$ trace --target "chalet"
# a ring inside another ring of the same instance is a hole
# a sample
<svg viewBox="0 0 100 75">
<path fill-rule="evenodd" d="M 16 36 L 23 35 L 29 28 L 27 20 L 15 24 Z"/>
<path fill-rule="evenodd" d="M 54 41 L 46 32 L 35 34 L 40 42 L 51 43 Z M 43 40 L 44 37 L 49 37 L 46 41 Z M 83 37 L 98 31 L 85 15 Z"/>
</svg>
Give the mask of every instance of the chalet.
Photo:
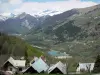
<svg viewBox="0 0 100 75">
<path fill-rule="evenodd" d="M 76 71 L 77 73 L 86 72 L 91 72 L 92 71 L 94 67 L 94 63 L 79 63 L 77 68 Z"/>
<path fill-rule="evenodd" d="M 33 63 L 32 63 L 30 67 L 23 71 L 23 73 L 41 73 L 46 72 L 49 67 L 46 63 L 45 61 L 40 58 L 37 60 Z"/>
<path fill-rule="evenodd" d="M 11 72 L 16 73 L 18 71 L 22 71 L 25 67 L 25 66 L 26 61 L 24 60 L 16 60 L 11 57 L 2 65 L 2 69 L 5 71 L 13 71 Z"/>
<path fill-rule="evenodd" d="M 66 74 L 66 64 L 63 64 L 60 60 L 57 64 L 53 65 L 48 69 L 48 73 L 51 74 Z"/>
</svg>

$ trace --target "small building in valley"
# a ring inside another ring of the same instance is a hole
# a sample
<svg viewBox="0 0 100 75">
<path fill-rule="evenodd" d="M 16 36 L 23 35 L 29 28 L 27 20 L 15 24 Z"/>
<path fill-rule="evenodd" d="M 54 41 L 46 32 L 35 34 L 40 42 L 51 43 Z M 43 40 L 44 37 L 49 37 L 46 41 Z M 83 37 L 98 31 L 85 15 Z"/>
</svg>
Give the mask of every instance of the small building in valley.
<svg viewBox="0 0 100 75">
<path fill-rule="evenodd" d="M 65 59 L 72 58 L 72 56 L 66 55 L 67 56 L 61 55 L 63 56 L 55 56 L 56 59 Z"/>
<path fill-rule="evenodd" d="M 66 70 L 67 72 L 66 68 L 67 68 L 65 63 L 64 65 L 60 60 L 59 62 L 53 65 L 48 69 L 48 73 L 51 74 L 66 74 Z"/>
</svg>

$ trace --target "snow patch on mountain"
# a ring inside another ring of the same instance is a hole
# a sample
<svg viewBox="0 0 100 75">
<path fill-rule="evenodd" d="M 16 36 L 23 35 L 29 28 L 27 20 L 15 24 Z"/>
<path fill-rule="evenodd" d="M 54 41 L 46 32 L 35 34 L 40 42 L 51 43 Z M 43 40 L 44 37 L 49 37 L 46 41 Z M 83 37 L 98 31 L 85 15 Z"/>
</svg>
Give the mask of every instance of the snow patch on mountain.
<svg viewBox="0 0 100 75">
<path fill-rule="evenodd" d="M 34 16 L 35 15 L 42 16 L 46 16 L 47 15 L 51 16 L 62 13 L 61 11 L 49 10 L 48 9 L 37 13 L 30 14 Z"/>
<path fill-rule="evenodd" d="M 25 18 L 27 14 L 24 12 L 22 13 L 17 15 L 17 17 L 19 17 L 21 19 Z"/>
<path fill-rule="evenodd" d="M 4 21 L 9 18 L 7 18 L 7 17 L 0 15 L 0 21 Z"/>
<path fill-rule="evenodd" d="M 22 12 L 16 14 L 16 13 L 3 14 L 0 15 L 5 16 L 9 18 L 14 18 L 20 16 L 20 20 L 21 19 L 25 17 L 25 14 L 29 14 L 32 16 L 37 17 L 46 16 L 47 15 L 51 16 L 62 13 L 61 11 L 51 10 L 47 9 L 39 12 L 35 12 L 31 13 L 31 15 L 30 13 Z"/>
<path fill-rule="evenodd" d="M 32 28 L 29 23 L 28 20 L 24 20 L 26 21 L 22 22 L 21 26 L 23 26 L 29 29 L 30 30 Z"/>
</svg>

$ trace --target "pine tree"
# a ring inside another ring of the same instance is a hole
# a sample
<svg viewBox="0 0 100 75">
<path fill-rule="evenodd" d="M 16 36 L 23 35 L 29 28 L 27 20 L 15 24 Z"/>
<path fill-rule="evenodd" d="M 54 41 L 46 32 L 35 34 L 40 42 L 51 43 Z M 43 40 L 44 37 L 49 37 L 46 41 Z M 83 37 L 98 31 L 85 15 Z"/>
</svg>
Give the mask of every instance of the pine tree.
<svg viewBox="0 0 100 75">
<path fill-rule="evenodd" d="M 100 73 L 100 54 L 99 54 L 96 59 L 96 60 L 93 71 L 95 73 Z"/>
</svg>

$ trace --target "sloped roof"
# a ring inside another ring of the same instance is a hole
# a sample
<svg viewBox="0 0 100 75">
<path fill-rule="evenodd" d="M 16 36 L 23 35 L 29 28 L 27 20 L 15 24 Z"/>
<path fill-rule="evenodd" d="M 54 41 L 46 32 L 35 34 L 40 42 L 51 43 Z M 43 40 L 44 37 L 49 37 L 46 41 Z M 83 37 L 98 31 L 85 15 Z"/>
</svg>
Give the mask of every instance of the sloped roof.
<svg viewBox="0 0 100 75">
<path fill-rule="evenodd" d="M 30 66 L 36 61 L 39 59 L 39 58 L 35 56 L 34 59 L 33 58 L 30 62 Z"/>
<path fill-rule="evenodd" d="M 55 68 L 57 68 L 64 74 L 66 74 L 66 65 L 64 65 L 60 60 L 58 63 L 52 66 L 48 69 L 48 73 L 52 72 Z"/>
<path fill-rule="evenodd" d="M 48 70 L 47 69 L 50 67 L 40 58 L 37 60 L 32 64 L 31 65 L 31 66 L 24 70 L 23 69 L 23 74 L 25 72 L 31 67 L 37 71 L 39 73 L 43 72 L 44 70 L 44 72 Z"/>
<path fill-rule="evenodd" d="M 31 66 L 27 68 L 21 71 L 23 72 L 21 73 L 39 73 Z M 30 71 L 30 69 L 31 69 L 31 70 Z M 35 71 L 36 72 L 34 72 L 34 71 Z"/>
<path fill-rule="evenodd" d="M 18 67 L 25 67 L 26 60 L 14 60 L 15 66 Z"/>
<path fill-rule="evenodd" d="M 48 71 L 46 70 L 50 67 L 40 58 L 32 64 L 32 66 L 36 71 L 37 69 L 38 74 L 39 73 L 43 71 Z"/>
<path fill-rule="evenodd" d="M 15 60 L 11 57 L 9 57 L 9 59 L 3 64 L 7 64 L 5 63 L 9 61 L 13 66 L 17 68 L 18 67 L 25 67 L 26 60 Z"/>
<path fill-rule="evenodd" d="M 89 67 L 91 72 L 92 71 L 94 67 L 94 63 L 79 63 L 79 65 L 76 71 L 80 71 L 81 69 L 88 70 Z"/>
</svg>

